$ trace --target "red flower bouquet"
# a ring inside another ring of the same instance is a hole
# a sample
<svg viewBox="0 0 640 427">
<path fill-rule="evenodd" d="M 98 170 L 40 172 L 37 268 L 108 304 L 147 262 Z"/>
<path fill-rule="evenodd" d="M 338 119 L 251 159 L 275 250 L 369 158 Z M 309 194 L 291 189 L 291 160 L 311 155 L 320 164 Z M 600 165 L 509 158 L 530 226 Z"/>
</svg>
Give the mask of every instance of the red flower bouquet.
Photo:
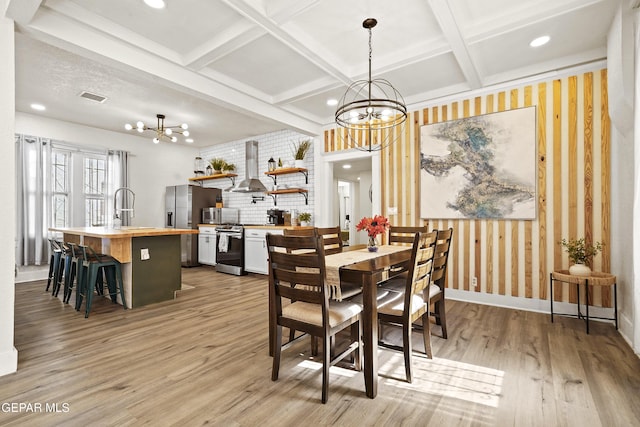
<svg viewBox="0 0 640 427">
<path fill-rule="evenodd" d="M 367 217 L 363 217 L 360 221 L 356 226 L 357 231 L 366 230 L 369 236 L 374 238 L 379 234 L 384 233 L 390 226 L 387 218 L 380 215 L 376 215 L 371 218 Z"/>
</svg>

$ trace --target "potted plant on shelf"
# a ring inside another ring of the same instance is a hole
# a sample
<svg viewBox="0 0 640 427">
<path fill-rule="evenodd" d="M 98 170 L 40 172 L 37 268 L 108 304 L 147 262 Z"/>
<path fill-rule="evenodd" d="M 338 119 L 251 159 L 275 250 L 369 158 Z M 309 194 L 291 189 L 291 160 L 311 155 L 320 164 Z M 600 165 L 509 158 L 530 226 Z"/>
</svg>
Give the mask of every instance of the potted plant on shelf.
<svg viewBox="0 0 640 427">
<path fill-rule="evenodd" d="M 298 220 L 301 226 L 309 226 L 310 224 L 312 214 L 307 212 L 303 212 L 298 215 Z"/>
<path fill-rule="evenodd" d="M 210 162 L 214 174 L 220 174 L 230 172 L 236 170 L 235 164 L 229 163 L 222 158 L 212 158 Z"/>
<path fill-rule="evenodd" d="M 588 276 L 592 273 L 590 267 L 592 257 L 598 254 L 602 249 L 603 244 L 599 241 L 592 245 L 587 244 L 584 238 L 578 239 L 562 239 L 561 244 L 565 249 L 569 256 L 570 261 L 574 263 L 568 268 L 571 275 Z"/>
<path fill-rule="evenodd" d="M 295 167 L 302 168 L 305 166 L 303 161 L 307 153 L 311 149 L 312 143 L 312 139 L 304 139 L 306 140 L 301 140 L 296 143 L 294 143 L 293 150 L 294 161 Z"/>
<path fill-rule="evenodd" d="M 235 164 L 229 163 L 228 164 L 225 160 L 225 164 L 223 165 L 222 172 L 224 173 L 231 172 L 236 170 L 236 168 Z"/>
<path fill-rule="evenodd" d="M 219 174 L 223 173 L 223 171 L 227 163 L 224 159 L 220 158 L 214 158 L 210 160 L 210 163 L 213 169 L 213 173 L 215 174 Z"/>
</svg>

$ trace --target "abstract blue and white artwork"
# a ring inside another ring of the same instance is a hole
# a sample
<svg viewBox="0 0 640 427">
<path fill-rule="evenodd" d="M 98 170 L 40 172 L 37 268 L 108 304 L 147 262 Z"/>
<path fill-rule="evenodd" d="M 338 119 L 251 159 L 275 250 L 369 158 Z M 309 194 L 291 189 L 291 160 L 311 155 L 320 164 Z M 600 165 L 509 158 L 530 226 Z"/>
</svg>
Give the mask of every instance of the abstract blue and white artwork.
<svg viewBox="0 0 640 427">
<path fill-rule="evenodd" d="M 529 107 L 422 126 L 420 138 L 421 217 L 427 219 L 536 219 L 536 195 L 537 171 L 536 107 Z"/>
</svg>

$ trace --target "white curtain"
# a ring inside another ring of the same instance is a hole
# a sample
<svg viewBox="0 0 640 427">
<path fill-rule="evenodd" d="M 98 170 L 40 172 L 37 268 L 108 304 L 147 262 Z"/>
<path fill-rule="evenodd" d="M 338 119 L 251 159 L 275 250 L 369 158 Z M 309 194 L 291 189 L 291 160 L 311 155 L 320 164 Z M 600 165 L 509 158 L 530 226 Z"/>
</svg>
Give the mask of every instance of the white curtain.
<svg viewBox="0 0 640 427">
<path fill-rule="evenodd" d="M 16 134 L 16 200 L 17 213 L 16 228 L 16 264 L 21 265 L 39 265 L 48 263 L 48 243 L 47 236 L 51 215 L 51 210 L 48 180 L 50 176 L 51 152 L 51 143 L 49 139 Z"/>
</svg>

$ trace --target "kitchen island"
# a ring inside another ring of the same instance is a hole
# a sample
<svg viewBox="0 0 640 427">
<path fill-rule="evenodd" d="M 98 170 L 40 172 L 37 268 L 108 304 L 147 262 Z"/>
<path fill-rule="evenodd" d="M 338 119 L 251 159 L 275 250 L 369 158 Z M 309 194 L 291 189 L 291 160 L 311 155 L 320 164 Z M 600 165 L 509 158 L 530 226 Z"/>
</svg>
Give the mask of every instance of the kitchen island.
<svg viewBox="0 0 640 427">
<path fill-rule="evenodd" d="M 157 302 L 169 300 L 175 298 L 175 292 L 181 288 L 181 234 L 198 234 L 198 229 L 182 229 L 124 226 L 118 229 L 103 227 L 86 227 L 50 228 L 50 231 L 62 233 L 64 242 L 76 243 L 85 245 L 100 253 L 111 255 L 122 264 L 123 282 L 127 307 L 133 308 Z"/>
</svg>

